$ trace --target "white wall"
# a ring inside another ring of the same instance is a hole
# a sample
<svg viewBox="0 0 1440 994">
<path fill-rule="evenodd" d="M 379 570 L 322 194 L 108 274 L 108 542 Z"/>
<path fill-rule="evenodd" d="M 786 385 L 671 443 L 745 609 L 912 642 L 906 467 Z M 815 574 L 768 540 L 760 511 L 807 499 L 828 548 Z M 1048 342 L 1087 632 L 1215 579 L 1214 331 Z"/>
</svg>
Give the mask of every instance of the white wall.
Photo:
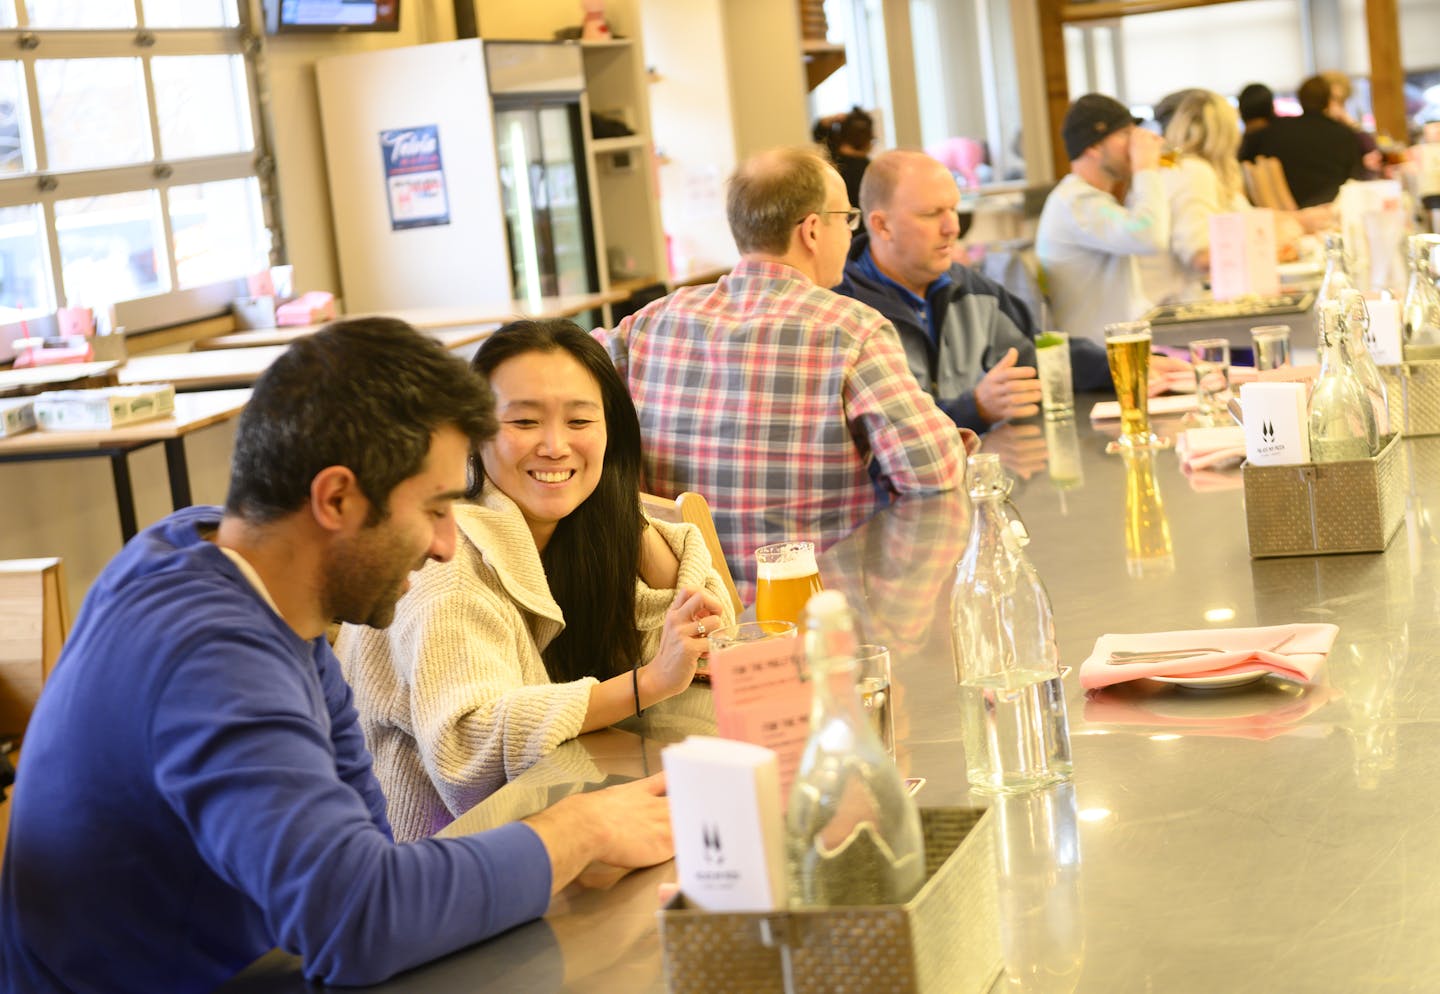
<svg viewBox="0 0 1440 994">
<path fill-rule="evenodd" d="M 1233 97 L 1247 82 L 1263 82 L 1277 91 L 1296 87 L 1308 75 L 1304 62 L 1299 4 L 1294 0 L 1252 0 L 1206 8 L 1183 9 L 1128 17 L 1122 20 L 1124 76 L 1129 91 L 1121 96 L 1128 104 L 1153 103 L 1172 91 L 1188 87 L 1202 87 Z M 1364 46 L 1363 26 L 1360 45 Z"/>
</svg>

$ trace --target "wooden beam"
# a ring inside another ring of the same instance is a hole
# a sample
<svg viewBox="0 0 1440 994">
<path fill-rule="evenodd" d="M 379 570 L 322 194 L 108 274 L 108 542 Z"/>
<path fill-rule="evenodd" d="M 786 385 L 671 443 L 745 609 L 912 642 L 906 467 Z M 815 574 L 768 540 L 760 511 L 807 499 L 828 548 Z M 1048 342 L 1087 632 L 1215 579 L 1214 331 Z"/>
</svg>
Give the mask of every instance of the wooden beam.
<svg viewBox="0 0 1440 994">
<path fill-rule="evenodd" d="M 1071 169 L 1061 136 L 1063 119 L 1070 102 L 1062 17 L 1063 0 L 1038 0 L 1037 9 L 1044 78 L 1044 95 L 1056 180 L 1063 178 Z"/>
<path fill-rule="evenodd" d="M 1398 10 L 1396 0 L 1366 0 L 1366 17 L 1370 65 L 1370 77 L 1372 104 L 1377 132 L 1386 133 L 1397 142 L 1408 143 L 1408 124 L 1405 112 L 1403 85 L 1404 79 L 1399 40 Z"/>
<path fill-rule="evenodd" d="M 1069 23 L 1112 19 L 1132 15 L 1215 5 L 1223 3 L 1242 2 L 1242 0 L 1096 0 L 1096 2 L 1071 2 L 1062 4 L 1060 10 L 1063 21 Z"/>
</svg>

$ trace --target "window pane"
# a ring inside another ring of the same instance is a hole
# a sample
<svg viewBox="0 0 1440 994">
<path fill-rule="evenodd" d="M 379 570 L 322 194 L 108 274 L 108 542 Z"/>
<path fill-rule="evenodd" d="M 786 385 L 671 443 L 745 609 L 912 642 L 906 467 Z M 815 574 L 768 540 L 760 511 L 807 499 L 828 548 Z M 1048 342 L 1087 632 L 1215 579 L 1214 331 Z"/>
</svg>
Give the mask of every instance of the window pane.
<svg viewBox="0 0 1440 994">
<path fill-rule="evenodd" d="M 248 94 L 243 59 L 239 56 L 213 56 L 159 57 L 152 59 L 152 75 L 155 87 L 162 153 L 165 159 L 249 150 L 253 145 Z"/>
<path fill-rule="evenodd" d="M 168 269 L 163 253 L 163 235 L 157 191 L 138 192 L 57 202 L 56 214 L 66 300 L 70 305 L 97 306 L 169 290 Z"/>
<path fill-rule="evenodd" d="M 36 313 L 53 311 L 55 304 L 48 272 L 48 253 L 44 233 L 43 215 L 37 204 L 0 209 L 0 320 L 10 320 Z"/>
<path fill-rule="evenodd" d="M 145 0 L 143 6 L 144 18 L 147 26 L 163 28 L 187 27 L 232 27 L 238 25 L 235 0 Z"/>
<path fill-rule="evenodd" d="M 49 170 L 63 170 L 136 163 L 153 159 L 146 97 L 140 60 L 133 58 L 70 60 L 37 60 L 36 69 Z"/>
<path fill-rule="evenodd" d="M 169 194 L 170 210 L 180 288 L 186 288 L 250 274 L 269 266 L 270 234 L 264 224 L 258 182 L 251 178 L 171 188 Z"/>
<path fill-rule="evenodd" d="M 111 28 L 120 27 L 131 27 L 136 26 L 134 0 L 26 0 L 26 6 L 30 26 L 43 28 L 60 27 Z"/>
<path fill-rule="evenodd" d="M 18 173 L 33 169 L 33 151 L 27 138 L 28 128 L 23 117 L 28 109 L 23 87 L 23 78 L 19 62 L 0 62 L 0 175 Z"/>
</svg>

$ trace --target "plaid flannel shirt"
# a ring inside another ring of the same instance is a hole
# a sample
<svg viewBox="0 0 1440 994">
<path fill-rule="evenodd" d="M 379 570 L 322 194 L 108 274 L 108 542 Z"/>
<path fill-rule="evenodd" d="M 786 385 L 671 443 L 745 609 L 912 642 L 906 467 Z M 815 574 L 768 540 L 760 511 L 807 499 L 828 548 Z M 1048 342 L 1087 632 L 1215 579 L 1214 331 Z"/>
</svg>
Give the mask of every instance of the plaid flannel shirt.
<svg viewBox="0 0 1440 994">
<path fill-rule="evenodd" d="M 715 285 L 681 289 L 621 322 L 607 337 L 611 357 L 627 383 L 640 418 L 648 489 L 665 497 L 696 490 L 711 503 L 719 536 L 743 599 L 752 601 L 755 577 L 754 549 L 769 542 L 811 540 L 821 549 L 849 533 L 895 493 L 942 491 L 958 487 L 964 479 L 966 440 L 915 381 L 893 326 L 869 306 L 819 287 L 792 267 L 744 260 Z"/>
</svg>

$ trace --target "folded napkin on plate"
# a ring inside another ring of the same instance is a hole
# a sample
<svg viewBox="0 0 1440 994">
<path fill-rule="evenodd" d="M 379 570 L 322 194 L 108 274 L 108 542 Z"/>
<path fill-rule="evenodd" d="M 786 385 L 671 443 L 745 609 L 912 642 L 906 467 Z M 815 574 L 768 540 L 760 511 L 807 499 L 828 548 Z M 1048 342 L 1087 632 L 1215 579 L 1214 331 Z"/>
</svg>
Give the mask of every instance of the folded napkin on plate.
<svg viewBox="0 0 1440 994">
<path fill-rule="evenodd" d="M 1182 469 L 1187 471 L 1222 468 L 1227 465 L 1238 465 L 1246 455 L 1244 428 L 1234 425 L 1223 427 L 1209 427 L 1189 429 L 1179 433 L 1175 445 L 1175 451 L 1179 457 Z M 1224 415 L 1228 421 L 1230 416 Z"/>
<path fill-rule="evenodd" d="M 1080 684 L 1088 690 L 1148 677 L 1199 678 L 1267 671 L 1296 681 L 1311 682 L 1338 635 L 1338 627 L 1331 624 L 1294 624 L 1255 628 L 1216 629 L 1100 636 L 1090 656 L 1080 666 Z M 1111 663 L 1112 652 L 1151 653 L 1188 649 L 1219 650 L 1154 661 Z"/>
</svg>

